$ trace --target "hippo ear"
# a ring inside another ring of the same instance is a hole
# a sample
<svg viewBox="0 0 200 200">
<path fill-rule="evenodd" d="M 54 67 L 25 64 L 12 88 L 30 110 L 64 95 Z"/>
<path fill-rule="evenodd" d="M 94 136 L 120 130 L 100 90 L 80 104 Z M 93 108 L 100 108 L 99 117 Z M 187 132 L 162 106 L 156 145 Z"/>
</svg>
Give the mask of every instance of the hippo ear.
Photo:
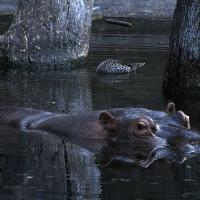
<svg viewBox="0 0 200 200">
<path fill-rule="evenodd" d="M 175 113 L 178 118 L 179 119 L 180 119 L 183 126 L 184 127 L 190 129 L 191 128 L 190 123 L 190 119 L 188 115 L 187 115 L 182 111 L 178 111 Z"/>
<path fill-rule="evenodd" d="M 101 112 L 99 116 L 99 121 L 103 128 L 109 130 L 116 131 L 117 126 L 116 119 L 116 118 L 112 116 L 109 112 Z"/>
<path fill-rule="evenodd" d="M 174 114 L 176 112 L 176 108 L 174 103 L 172 102 L 171 102 L 167 104 L 166 108 L 166 112 L 169 114 Z"/>
</svg>

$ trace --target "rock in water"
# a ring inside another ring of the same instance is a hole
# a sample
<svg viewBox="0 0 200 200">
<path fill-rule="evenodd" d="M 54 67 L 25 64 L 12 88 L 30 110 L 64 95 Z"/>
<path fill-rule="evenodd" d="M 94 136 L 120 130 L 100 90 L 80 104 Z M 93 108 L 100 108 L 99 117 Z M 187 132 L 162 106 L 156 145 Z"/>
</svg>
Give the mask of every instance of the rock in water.
<svg viewBox="0 0 200 200">
<path fill-rule="evenodd" d="M 127 64 L 122 61 L 120 61 L 116 59 L 106 59 L 105 61 L 101 62 L 98 66 L 96 70 L 97 73 L 104 74 L 119 74 L 135 72 L 137 68 L 142 66 L 146 64 L 144 63 L 137 63 Z"/>
</svg>

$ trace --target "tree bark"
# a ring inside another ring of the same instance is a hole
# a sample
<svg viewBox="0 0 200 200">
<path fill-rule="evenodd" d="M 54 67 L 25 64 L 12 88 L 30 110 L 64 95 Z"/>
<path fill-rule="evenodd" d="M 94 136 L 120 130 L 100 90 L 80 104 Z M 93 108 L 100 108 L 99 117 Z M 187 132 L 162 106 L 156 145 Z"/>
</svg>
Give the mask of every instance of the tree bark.
<svg viewBox="0 0 200 200">
<path fill-rule="evenodd" d="M 92 15 L 93 0 L 45 0 L 41 1 L 31 0 L 7 0 L 8 2 L 1 3 L 0 12 L 0 38 L 0 66 L 1 64 L 1 57 L 2 51 L 6 51 L 9 61 L 16 63 L 34 66 L 36 65 L 43 65 L 53 66 L 61 64 L 69 65 L 69 60 L 74 60 L 87 55 L 89 47 L 90 32 Z M 11 17 L 7 17 L 9 13 Z"/>
<path fill-rule="evenodd" d="M 181 96 L 191 96 L 197 93 L 199 94 L 200 88 L 200 0 L 177 0 L 176 8 L 174 14 L 172 29 L 170 40 L 170 50 L 169 59 L 165 70 L 163 82 L 163 91 L 167 99 L 174 100 L 174 98 L 178 98 Z"/>
</svg>

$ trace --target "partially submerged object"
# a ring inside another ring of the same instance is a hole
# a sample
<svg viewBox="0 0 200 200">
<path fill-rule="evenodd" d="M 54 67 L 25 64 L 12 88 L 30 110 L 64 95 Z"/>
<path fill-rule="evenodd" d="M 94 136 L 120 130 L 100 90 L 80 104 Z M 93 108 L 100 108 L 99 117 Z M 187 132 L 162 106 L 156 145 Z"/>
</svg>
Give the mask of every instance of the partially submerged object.
<svg viewBox="0 0 200 200">
<path fill-rule="evenodd" d="M 117 162 L 134 166 L 147 167 L 156 160 L 163 159 L 171 160 L 177 163 L 182 163 L 188 158 L 199 152 L 199 148 L 200 136 L 199 132 L 190 129 L 190 124 L 189 117 L 181 111 L 176 111 L 175 106 L 172 104 L 167 107 L 166 112 L 149 110 L 144 108 L 122 108 L 107 110 L 94 111 L 72 116 L 68 116 L 67 114 L 53 113 L 29 108 L 11 107 L 0 107 L 0 124 L 15 126 L 28 133 L 53 133 L 53 134 L 65 136 L 68 141 L 74 143 L 90 150 L 96 153 L 98 163 L 108 166 L 111 162 Z"/>
<path fill-rule="evenodd" d="M 102 74 L 115 74 L 132 73 L 132 72 L 135 73 L 137 69 L 137 68 L 141 67 L 146 64 L 144 63 L 136 63 L 128 64 L 122 61 L 116 60 L 118 59 L 106 59 L 105 61 L 101 62 L 98 66 L 96 70 L 97 73 Z"/>
<path fill-rule="evenodd" d="M 111 19 L 104 19 L 104 23 L 105 22 L 112 24 L 123 26 L 126 26 L 131 27 L 132 25 L 132 23 L 124 21 Z"/>
</svg>

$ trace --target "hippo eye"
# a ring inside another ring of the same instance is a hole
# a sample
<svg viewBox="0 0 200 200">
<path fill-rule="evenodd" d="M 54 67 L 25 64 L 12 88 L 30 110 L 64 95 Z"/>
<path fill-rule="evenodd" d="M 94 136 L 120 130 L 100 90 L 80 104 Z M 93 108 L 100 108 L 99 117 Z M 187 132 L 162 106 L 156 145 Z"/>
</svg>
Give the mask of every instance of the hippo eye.
<svg viewBox="0 0 200 200">
<path fill-rule="evenodd" d="M 143 122 L 139 122 L 137 125 L 137 128 L 140 130 L 142 130 L 146 127 L 144 123 Z"/>
</svg>

